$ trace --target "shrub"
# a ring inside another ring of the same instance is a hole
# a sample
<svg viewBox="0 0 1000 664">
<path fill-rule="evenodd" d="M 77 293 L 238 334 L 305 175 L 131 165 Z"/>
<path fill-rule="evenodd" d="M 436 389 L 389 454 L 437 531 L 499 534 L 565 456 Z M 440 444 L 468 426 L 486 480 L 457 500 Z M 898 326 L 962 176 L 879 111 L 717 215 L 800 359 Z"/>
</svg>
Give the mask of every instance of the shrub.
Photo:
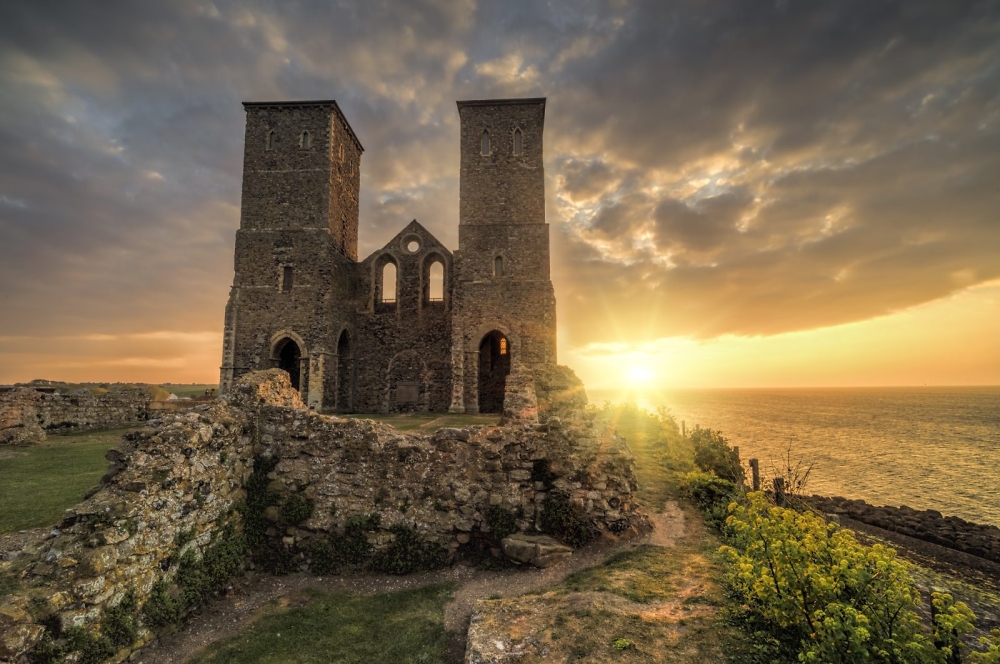
<svg viewBox="0 0 1000 664">
<path fill-rule="evenodd" d="M 694 461 L 697 467 L 706 472 L 710 472 L 721 478 L 737 484 L 742 482 L 745 476 L 738 453 L 728 445 L 728 440 L 717 431 L 699 428 L 692 431 L 690 435 L 690 440 L 694 447 Z"/>
<path fill-rule="evenodd" d="M 734 483 L 710 473 L 695 470 L 686 474 L 681 485 L 683 494 L 704 511 L 710 523 L 717 527 L 722 527 L 727 517 L 729 504 L 736 498 L 737 489 Z"/>
<path fill-rule="evenodd" d="M 114 646 L 121 648 L 133 644 L 137 638 L 137 625 L 135 617 L 137 606 L 137 599 L 134 591 L 129 590 L 116 606 L 107 608 L 104 612 L 101 622 L 101 634 L 109 640 Z"/>
<path fill-rule="evenodd" d="M 429 541 L 410 527 L 400 524 L 396 524 L 388 528 L 393 537 L 389 545 L 375 556 L 373 567 L 377 570 L 386 573 L 400 575 L 440 568 L 446 564 L 447 550 L 439 544 Z"/>
<path fill-rule="evenodd" d="M 498 505 L 494 505 L 488 509 L 485 519 L 494 540 L 499 541 L 518 531 L 516 520 L 514 513 Z"/>
<path fill-rule="evenodd" d="M 554 491 L 548 494 L 544 503 L 540 517 L 541 530 L 561 540 L 572 547 L 577 548 L 591 541 L 596 535 L 596 529 L 591 521 L 580 507 L 572 503 L 565 493 Z"/>
<path fill-rule="evenodd" d="M 1000 664 L 1000 629 L 993 629 L 988 637 L 980 637 L 979 643 L 987 648 L 985 652 L 973 652 L 969 658 L 969 664 Z"/>
<path fill-rule="evenodd" d="M 180 618 L 182 610 L 181 604 L 169 591 L 168 583 L 161 578 L 153 585 L 149 597 L 143 606 L 141 612 L 143 620 L 147 625 L 155 628 L 165 626 L 174 622 Z"/>
<path fill-rule="evenodd" d="M 314 508 L 313 502 L 307 499 L 299 493 L 295 492 L 290 495 L 282 506 L 281 511 L 282 518 L 288 523 L 294 525 L 298 525 L 307 519 L 312 515 Z"/>
<path fill-rule="evenodd" d="M 898 560 L 894 550 L 877 544 L 871 547 L 859 544 L 851 531 L 828 524 L 819 516 L 769 505 L 761 492 L 749 493 L 747 504 L 733 504 L 727 523 L 730 545 L 720 549 L 731 564 L 727 583 L 765 630 L 797 645 L 801 662 L 830 663 L 874 662 L 888 664 L 944 661 L 929 635 L 924 632 L 915 609 L 920 599 L 905 563 Z M 971 624 L 971 613 L 964 604 L 942 595 L 935 598 L 938 603 L 937 626 L 958 638 Z"/>
</svg>

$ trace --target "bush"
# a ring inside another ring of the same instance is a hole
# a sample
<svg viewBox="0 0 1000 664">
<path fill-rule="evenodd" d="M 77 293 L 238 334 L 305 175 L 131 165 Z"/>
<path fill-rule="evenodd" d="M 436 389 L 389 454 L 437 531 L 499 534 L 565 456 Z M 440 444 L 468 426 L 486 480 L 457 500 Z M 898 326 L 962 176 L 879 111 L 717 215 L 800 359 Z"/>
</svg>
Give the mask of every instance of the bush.
<svg viewBox="0 0 1000 664">
<path fill-rule="evenodd" d="M 299 493 L 295 492 L 290 495 L 282 506 L 281 511 L 282 518 L 288 523 L 294 525 L 298 525 L 307 519 L 312 515 L 314 508 L 314 504 Z"/>
<path fill-rule="evenodd" d="M 553 536 L 574 548 L 578 548 L 593 540 L 597 533 L 596 528 L 580 507 L 572 503 L 567 495 L 561 492 L 553 491 L 548 494 L 544 503 L 540 517 L 541 530 Z"/>
<path fill-rule="evenodd" d="M 101 622 L 101 634 L 109 640 L 114 646 L 121 648 L 133 644 L 137 638 L 137 627 L 136 619 L 137 599 L 134 591 L 129 590 L 116 606 L 107 608 L 104 612 Z"/>
<path fill-rule="evenodd" d="M 516 520 L 514 513 L 498 505 L 494 505 L 488 509 L 485 519 L 493 539 L 499 541 L 518 531 Z"/>
<path fill-rule="evenodd" d="M 389 545 L 375 556 L 373 567 L 377 570 L 386 573 L 400 575 L 439 568 L 445 565 L 447 560 L 447 551 L 443 546 L 425 539 L 412 528 L 401 524 L 397 524 L 388 528 L 393 537 Z"/>
<path fill-rule="evenodd" d="M 170 593 L 166 580 L 160 579 L 153 586 L 149 596 L 141 611 L 143 620 L 148 626 L 156 628 L 165 626 L 177 621 L 181 617 L 182 609 L 180 601 Z"/>
<path fill-rule="evenodd" d="M 737 484 L 742 483 L 745 477 L 738 453 L 728 445 L 727 439 L 722 436 L 720 432 L 701 428 L 691 431 L 690 440 L 694 448 L 694 461 L 697 467 L 706 472 L 710 472 L 721 478 Z"/>
<path fill-rule="evenodd" d="M 797 646 L 800 662 L 831 663 L 872 662 L 890 664 L 944 662 L 944 652 L 936 649 L 931 637 L 923 631 L 915 609 L 920 599 L 905 563 L 898 560 L 894 550 L 877 544 L 871 547 L 859 544 L 851 531 L 828 524 L 817 515 L 771 506 L 761 492 L 749 493 L 747 504 L 734 504 L 726 524 L 730 545 L 721 548 L 730 564 L 727 583 L 765 633 L 779 635 L 784 642 L 776 648 Z M 938 612 L 935 625 L 956 639 L 971 626 L 971 613 L 962 602 L 953 602 L 949 595 L 935 596 Z"/>
<path fill-rule="evenodd" d="M 359 568 L 371 559 L 372 547 L 368 539 L 368 534 L 378 529 L 381 522 L 380 514 L 374 513 L 366 515 L 349 517 L 342 534 L 331 534 L 328 538 L 314 540 L 310 548 L 311 568 L 315 574 L 331 574 L 346 566 Z"/>
<path fill-rule="evenodd" d="M 737 490 L 735 483 L 712 474 L 696 470 L 685 474 L 682 484 L 682 490 L 685 496 L 699 507 L 705 511 L 710 522 L 717 527 L 721 527 L 725 521 L 728 513 L 728 506 L 736 498 Z"/>
</svg>

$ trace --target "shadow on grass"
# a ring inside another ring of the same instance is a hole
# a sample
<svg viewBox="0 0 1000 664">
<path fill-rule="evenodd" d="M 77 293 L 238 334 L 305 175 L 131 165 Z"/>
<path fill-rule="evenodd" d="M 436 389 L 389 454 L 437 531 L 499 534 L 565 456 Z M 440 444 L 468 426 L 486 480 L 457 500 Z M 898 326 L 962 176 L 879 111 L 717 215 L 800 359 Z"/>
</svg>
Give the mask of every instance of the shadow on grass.
<svg viewBox="0 0 1000 664">
<path fill-rule="evenodd" d="M 345 664 L 374 663 L 427 664 L 447 662 L 448 635 L 444 628 L 444 608 L 455 588 L 454 584 L 436 584 L 411 590 L 369 596 L 306 590 L 306 604 L 293 608 L 285 608 L 272 604 L 263 617 L 237 636 L 212 646 L 191 661 L 205 664 L 272 662 L 337 662 Z"/>
</svg>

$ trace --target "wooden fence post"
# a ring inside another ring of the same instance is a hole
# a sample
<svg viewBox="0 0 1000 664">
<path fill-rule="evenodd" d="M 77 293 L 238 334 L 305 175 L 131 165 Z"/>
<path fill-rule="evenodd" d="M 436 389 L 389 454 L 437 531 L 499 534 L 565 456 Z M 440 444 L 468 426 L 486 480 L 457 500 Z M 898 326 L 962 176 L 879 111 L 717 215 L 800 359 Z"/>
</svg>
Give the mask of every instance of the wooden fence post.
<svg viewBox="0 0 1000 664">
<path fill-rule="evenodd" d="M 773 481 L 775 504 L 780 507 L 784 507 L 786 504 L 785 485 L 784 478 L 780 477 L 776 477 Z"/>
<path fill-rule="evenodd" d="M 749 460 L 752 476 L 752 485 L 753 491 L 760 491 L 760 486 L 759 463 L 758 459 L 754 458 Z"/>
</svg>

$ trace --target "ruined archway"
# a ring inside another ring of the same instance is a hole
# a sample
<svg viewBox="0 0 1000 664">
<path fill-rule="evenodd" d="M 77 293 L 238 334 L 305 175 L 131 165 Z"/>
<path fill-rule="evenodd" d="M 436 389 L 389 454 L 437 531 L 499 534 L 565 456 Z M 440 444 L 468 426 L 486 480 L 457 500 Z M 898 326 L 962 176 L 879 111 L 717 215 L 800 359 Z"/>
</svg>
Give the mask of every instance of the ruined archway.
<svg viewBox="0 0 1000 664">
<path fill-rule="evenodd" d="M 337 378 L 336 409 L 340 412 L 352 412 L 354 408 L 355 379 L 353 349 L 352 339 L 348 330 L 344 328 L 338 340 L 337 351 Z"/>
<path fill-rule="evenodd" d="M 300 370 L 301 350 L 298 344 L 290 338 L 286 338 L 278 342 L 275 348 L 275 352 L 277 356 L 278 367 L 288 373 L 293 388 L 300 391 Z"/>
<path fill-rule="evenodd" d="M 511 351 L 509 341 L 505 335 L 497 330 L 493 330 L 484 336 L 479 347 L 479 370 L 478 391 L 479 413 L 502 413 L 503 407 L 507 376 L 510 372 L 511 364 Z"/>
</svg>

